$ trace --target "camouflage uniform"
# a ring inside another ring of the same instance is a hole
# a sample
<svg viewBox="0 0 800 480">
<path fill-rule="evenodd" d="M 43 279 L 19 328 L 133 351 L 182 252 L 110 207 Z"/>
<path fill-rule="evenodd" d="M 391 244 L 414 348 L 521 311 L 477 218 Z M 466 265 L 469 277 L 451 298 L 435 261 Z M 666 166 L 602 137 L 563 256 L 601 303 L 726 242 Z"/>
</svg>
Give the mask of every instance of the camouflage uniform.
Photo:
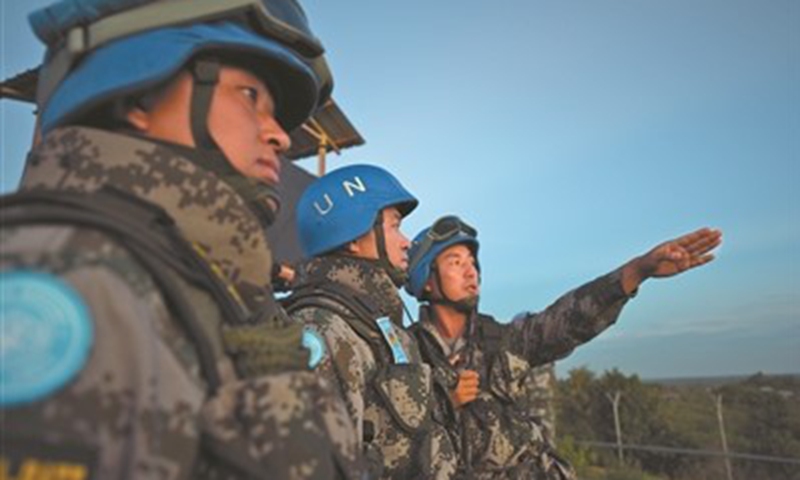
<svg viewBox="0 0 800 480">
<path fill-rule="evenodd" d="M 527 383 L 526 390 L 531 394 L 530 403 L 533 415 L 540 419 L 545 437 L 550 443 L 555 444 L 556 434 L 556 418 L 554 392 L 556 386 L 555 367 L 553 362 L 540 366 L 534 367 L 531 372 L 527 377 Z"/>
<path fill-rule="evenodd" d="M 475 314 L 469 320 L 468 333 L 454 342 L 448 342 L 437 332 L 430 307 L 423 305 L 420 311 L 420 321 L 410 329 L 418 339 L 424 358 L 435 366 L 437 379 L 448 393 L 457 386 L 459 369 L 466 368 L 479 372 L 481 391 L 476 399 L 459 409 L 449 409 L 453 419 L 451 432 L 460 457 L 460 469 L 468 478 L 487 479 L 528 479 L 532 478 L 565 479 L 574 478 L 574 471 L 556 456 L 548 439 L 549 435 L 536 412 L 542 409 L 535 404 L 536 392 L 530 392 L 532 375 L 537 373 L 536 367 L 567 356 L 578 346 L 590 340 L 615 322 L 628 297 L 622 290 L 619 271 L 615 271 L 569 292 L 541 313 L 520 315 L 510 324 L 500 324 L 487 315 Z M 449 397 L 438 396 L 439 401 L 450 405 Z M 454 366 L 449 360 L 458 358 Z"/>
<path fill-rule="evenodd" d="M 313 259 L 301 267 L 301 274 L 315 291 L 307 295 L 321 304 L 312 305 L 299 303 L 289 309 L 293 318 L 299 319 L 323 338 L 329 353 L 321 362 L 317 370 L 339 385 L 351 416 L 355 421 L 358 434 L 365 441 L 364 449 L 370 457 L 372 470 L 376 473 L 381 470 L 380 478 L 408 479 L 417 478 L 451 478 L 455 471 L 455 453 L 441 422 L 442 418 L 434 408 L 430 365 L 422 363 L 415 341 L 402 327 L 402 303 L 395 285 L 387 274 L 372 261 L 346 256 L 330 255 Z M 390 319 L 397 338 L 407 359 L 406 363 L 397 361 L 389 340 L 385 338 L 374 319 L 367 321 L 346 305 L 322 294 L 320 290 L 332 289 L 332 285 L 344 290 L 358 303 L 372 306 L 379 317 Z"/>
<path fill-rule="evenodd" d="M 38 400 L 2 409 L 3 427 L 1 477 L 30 474 L 36 467 L 58 479 L 108 478 L 165 479 L 212 478 L 333 478 L 345 471 L 354 479 L 360 475 L 354 433 L 343 404 L 313 373 L 297 365 L 299 338 L 277 357 L 254 362 L 248 371 L 224 335 L 243 333 L 222 325 L 225 312 L 214 296 L 172 271 L 168 272 L 197 315 L 201 329 L 210 342 L 220 383 L 212 397 L 201 371 L 199 347 L 174 312 L 160 284 L 119 241 L 100 230 L 54 222 L 3 229 L 0 239 L 0 265 L 4 274 L 28 270 L 47 273 L 75 290 L 88 308 L 94 331 L 91 353 L 82 369 L 65 386 Z M 92 192 L 110 186 L 139 201 L 160 206 L 169 214 L 183 237 L 198 249 L 239 303 L 244 315 L 253 318 L 246 328 L 269 332 L 272 320 L 252 316 L 272 303 L 269 282 L 271 257 L 262 223 L 233 187 L 188 158 L 197 151 L 100 130 L 72 127 L 53 130 L 30 156 L 21 189 L 33 192 Z M 4 332 L 3 341 L 14 347 L 12 335 Z M 257 373 L 267 365 L 274 367 L 266 376 Z M 289 327 L 272 329 L 273 333 L 290 332 Z"/>
</svg>

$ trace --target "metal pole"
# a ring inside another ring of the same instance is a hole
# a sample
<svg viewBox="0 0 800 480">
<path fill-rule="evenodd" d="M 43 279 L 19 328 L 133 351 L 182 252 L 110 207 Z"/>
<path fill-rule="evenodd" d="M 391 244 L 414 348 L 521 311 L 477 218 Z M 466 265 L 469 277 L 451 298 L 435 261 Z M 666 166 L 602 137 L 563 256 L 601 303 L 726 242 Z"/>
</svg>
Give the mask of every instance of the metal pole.
<svg viewBox="0 0 800 480">
<path fill-rule="evenodd" d="M 617 447 L 618 459 L 621 466 L 623 463 L 623 456 L 622 447 L 621 430 L 619 418 L 619 403 L 621 396 L 621 391 L 616 391 L 612 397 L 610 394 L 606 393 L 606 396 L 612 404 L 613 410 L 615 428 Z"/>
<path fill-rule="evenodd" d="M 723 419 L 722 402 L 722 394 L 718 394 L 715 396 L 716 410 L 717 416 L 721 439 L 722 447 L 724 455 L 725 464 L 728 480 L 733 480 L 731 460 L 730 459 Z"/>
<path fill-rule="evenodd" d="M 326 172 L 326 154 L 327 150 L 324 141 L 320 141 L 318 148 L 318 176 L 324 176 Z"/>
</svg>

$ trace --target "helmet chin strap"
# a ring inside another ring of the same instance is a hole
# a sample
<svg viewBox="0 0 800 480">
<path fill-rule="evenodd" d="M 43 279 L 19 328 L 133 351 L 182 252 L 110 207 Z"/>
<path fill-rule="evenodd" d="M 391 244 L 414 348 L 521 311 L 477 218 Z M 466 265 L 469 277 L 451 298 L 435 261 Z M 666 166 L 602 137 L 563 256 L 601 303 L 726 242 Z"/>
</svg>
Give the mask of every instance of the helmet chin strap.
<svg viewBox="0 0 800 480">
<path fill-rule="evenodd" d="M 390 260 L 388 255 L 383 227 L 384 221 L 383 213 L 381 210 L 377 215 L 373 230 L 375 233 L 376 244 L 378 252 L 378 256 L 377 263 L 379 267 L 383 268 L 397 288 L 401 288 L 407 280 L 407 273 L 401 269 L 393 265 Z"/>
<path fill-rule="evenodd" d="M 200 58 L 193 62 L 190 69 L 193 79 L 193 83 L 190 104 L 190 124 L 192 136 L 196 147 L 200 154 L 192 157 L 198 160 L 202 167 L 213 172 L 227 183 L 243 197 L 265 226 L 272 225 L 280 208 L 281 200 L 276 186 L 246 178 L 235 169 L 214 140 L 208 126 L 213 95 L 220 78 L 221 62 L 215 58 Z"/>
<path fill-rule="evenodd" d="M 432 268 L 436 290 L 429 300 L 430 304 L 443 305 L 451 307 L 460 313 L 468 315 L 477 310 L 479 302 L 479 295 L 468 296 L 457 301 L 448 298 L 443 288 L 439 271 L 435 264 Z"/>
<path fill-rule="evenodd" d="M 219 151 L 219 147 L 211 136 L 208 127 L 210 108 L 216 86 L 219 81 L 220 65 L 218 60 L 211 58 L 201 58 L 192 63 L 191 70 L 193 80 L 190 115 L 191 131 L 196 147 L 201 149 Z"/>
</svg>

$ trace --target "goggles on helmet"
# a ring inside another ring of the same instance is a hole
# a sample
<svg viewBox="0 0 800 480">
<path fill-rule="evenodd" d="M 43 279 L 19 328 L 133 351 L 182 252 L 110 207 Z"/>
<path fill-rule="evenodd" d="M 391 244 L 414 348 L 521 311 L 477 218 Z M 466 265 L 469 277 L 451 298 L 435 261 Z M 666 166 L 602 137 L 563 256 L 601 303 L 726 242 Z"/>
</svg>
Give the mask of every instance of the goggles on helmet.
<svg viewBox="0 0 800 480">
<path fill-rule="evenodd" d="M 216 20 L 237 20 L 258 34 L 277 40 L 311 62 L 324 54 L 324 49 L 320 41 L 308 33 L 285 22 L 272 13 L 264 0 L 171 0 L 164 2 L 158 2 L 117 13 L 90 23 L 77 25 L 71 28 L 63 35 L 51 25 L 41 25 L 38 34 L 42 37 L 63 39 L 64 43 L 48 60 L 40 78 L 40 86 L 37 103 L 43 106 L 55 89 L 82 55 L 114 40 L 148 30 L 190 23 L 212 22 Z"/>
<path fill-rule="evenodd" d="M 462 233 L 471 238 L 476 238 L 478 233 L 476 229 L 463 221 L 458 217 L 453 215 L 449 215 L 437 219 L 426 234 L 415 254 L 409 261 L 410 269 L 425 256 L 436 243 L 442 242 L 454 237 L 460 233 Z"/>
</svg>

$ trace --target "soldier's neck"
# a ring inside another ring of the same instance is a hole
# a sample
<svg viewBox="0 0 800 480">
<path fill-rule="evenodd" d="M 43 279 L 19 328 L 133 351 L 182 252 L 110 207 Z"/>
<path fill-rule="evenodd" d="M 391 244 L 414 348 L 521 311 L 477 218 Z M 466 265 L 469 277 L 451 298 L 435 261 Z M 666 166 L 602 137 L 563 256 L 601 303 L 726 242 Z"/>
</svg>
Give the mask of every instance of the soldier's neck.
<svg viewBox="0 0 800 480">
<path fill-rule="evenodd" d="M 431 307 L 434 314 L 436 328 L 440 335 L 446 339 L 455 339 L 460 338 L 464 335 L 468 321 L 468 315 L 457 310 L 453 306 L 442 304 L 433 304 Z"/>
</svg>

